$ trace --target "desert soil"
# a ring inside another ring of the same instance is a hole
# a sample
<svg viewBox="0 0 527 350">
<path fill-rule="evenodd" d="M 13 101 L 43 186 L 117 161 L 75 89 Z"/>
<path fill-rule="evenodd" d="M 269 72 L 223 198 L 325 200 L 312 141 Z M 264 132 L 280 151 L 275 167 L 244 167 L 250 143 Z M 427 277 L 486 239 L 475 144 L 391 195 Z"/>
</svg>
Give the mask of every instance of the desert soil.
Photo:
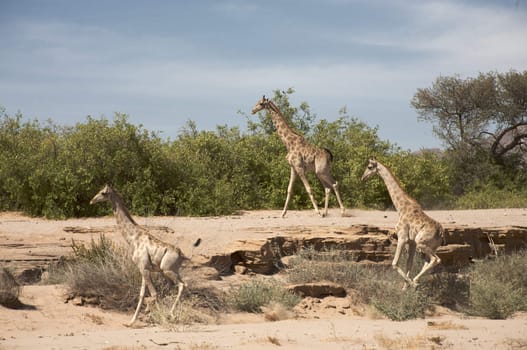
<svg viewBox="0 0 527 350">
<path fill-rule="evenodd" d="M 23 303 L 34 306 L 34 309 L 14 310 L 0 306 L 0 349 L 279 349 L 448 349 L 527 349 L 527 314 L 519 313 L 506 320 L 491 320 L 464 316 L 442 309 L 424 319 L 396 322 L 366 314 L 358 315 L 351 312 L 338 312 L 343 302 L 330 298 L 319 302 L 315 312 L 300 313 L 290 319 L 272 322 L 266 321 L 263 315 L 238 314 L 225 316 L 216 324 L 183 326 L 175 331 L 144 324 L 139 328 L 128 328 L 123 325 L 131 318 L 131 313 L 119 313 L 88 306 L 76 306 L 71 303 L 65 303 L 63 286 L 37 285 L 24 285 L 20 298 Z M 280 211 L 253 211 L 231 216 L 195 218 L 187 217 L 136 217 L 138 224 L 152 226 L 167 226 L 175 232 L 166 232 L 163 238 L 188 251 L 195 240 L 201 237 L 202 245 L 194 252 L 203 259 L 214 254 L 225 252 L 228 246 L 238 240 L 264 238 L 285 233 L 321 227 L 338 229 L 360 224 L 391 228 L 396 224 L 396 212 L 349 210 L 345 217 L 341 217 L 338 210 L 332 210 L 327 218 L 319 218 L 312 210 L 288 212 L 286 218 L 280 218 Z M 87 242 L 99 236 L 89 233 L 92 228 L 110 227 L 114 225 L 114 217 L 76 219 L 58 221 L 27 217 L 17 213 L 0 213 L 0 263 L 16 267 L 71 254 L 71 239 Z M 496 209 L 495 210 L 431 211 L 430 215 L 442 223 L 478 227 L 527 226 L 527 209 Z M 67 232 L 66 227 L 87 227 L 86 232 Z M 227 277 L 227 283 L 232 283 L 235 279 L 249 277 L 234 275 Z M 113 233 L 108 237 L 122 243 L 120 235 Z"/>
</svg>

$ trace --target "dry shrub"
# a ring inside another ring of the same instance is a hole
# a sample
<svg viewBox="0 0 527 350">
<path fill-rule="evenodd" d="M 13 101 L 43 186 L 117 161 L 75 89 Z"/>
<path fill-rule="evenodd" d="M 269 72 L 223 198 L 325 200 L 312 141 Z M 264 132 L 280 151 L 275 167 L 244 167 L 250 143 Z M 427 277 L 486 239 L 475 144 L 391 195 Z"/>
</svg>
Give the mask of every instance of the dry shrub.
<svg viewBox="0 0 527 350">
<path fill-rule="evenodd" d="M 216 322 L 222 313 L 226 312 L 226 305 L 223 294 L 217 288 L 206 286 L 197 286 L 192 280 L 188 282 L 189 287 L 185 288 L 184 292 L 176 308 L 174 317 L 169 313 L 177 294 L 173 293 L 166 296 L 153 305 L 148 316 L 150 321 L 163 327 L 169 329 L 174 329 L 182 325 L 187 325 L 197 323 L 208 324 Z"/>
<path fill-rule="evenodd" d="M 227 301 L 230 306 L 236 310 L 257 313 L 263 312 L 262 311 L 261 307 L 269 305 L 271 303 L 280 303 L 286 308 L 293 308 L 301 299 L 300 297 L 289 291 L 279 282 L 273 279 L 268 279 L 256 278 L 240 285 L 231 287 L 227 296 Z"/>
<path fill-rule="evenodd" d="M 334 249 L 318 252 L 312 249 L 307 249 L 300 252 L 296 258 L 291 260 L 288 275 L 289 280 L 294 283 L 317 282 L 325 280 L 335 282 L 349 289 L 355 290 L 356 302 L 371 305 L 391 319 L 400 321 L 424 316 L 427 309 L 431 306 L 430 299 L 426 293 L 420 289 L 409 288 L 402 292 L 403 281 L 399 275 L 389 266 L 377 264 L 361 264 L 354 261 L 354 257 L 345 251 Z M 416 264 L 421 263 L 416 258 Z"/>
<path fill-rule="evenodd" d="M 70 297 L 79 296 L 96 303 L 103 308 L 124 311 L 132 310 L 137 305 L 141 283 L 141 274 L 132 260 L 128 249 L 114 243 L 101 234 L 98 241 L 92 240 L 88 246 L 73 242 L 72 246 L 74 254 L 72 259 L 64 263 L 62 267 L 51 270 L 48 279 L 55 281 L 61 280 L 66 286 Z M 153 281 L 159 295 L 163 297 L 169 293 L 171 285 L 160 273 L 153 273 Z"/>
<path fill-rule="evenodd" d="M 79 296 L 98 301 L 99 305 L 104 308 L 126 311 L 134 308 L 138 301 L 141 279 L 140 273 L 125 248 L 114 245 L 101 236 L 98 243 L 92 240 L 91 248 L 87 248 L 81 245 L 73 249 L 76 254 L 74 260 L 65 267 L 65 283 L 70 296 Z"/>
<path fill-rule="evenodd" d="M 469 305 L 467 311 L 469 314 L 486 317 L 492 319 L 504 319 L 509 317 L 514 313 L 518 311 L 527 311 L 527 275 L 525 272 L 527 269 L 527 252 L 526 250 L 512 254 L 499 256 L 495 259 L 477 263 L 468 271 L 470 286 Z"/>
<path fill-rule="evenodd" d="M 291 283 L 305 283 L 321 281 L 331 281 L 340 284 L 345 287 L 352 288 L 362 272 L 363 268 L 358 264 L 354 263 L 355 257 L 345 250 L 332 248 L 318 251 L 313 248 L 307 248 L 298 252 L 297 256 L 293 258 L 289 261 L 288 278 Z"/>
<path fill-rule="evenodd" d="M 19 298 L 21 287 L 16 280 L 10 271 L 3 267 L 0 270 L 0 305 L 10 308 L 18 308 L 21 303 L 18 298 Z"/>
</svg>

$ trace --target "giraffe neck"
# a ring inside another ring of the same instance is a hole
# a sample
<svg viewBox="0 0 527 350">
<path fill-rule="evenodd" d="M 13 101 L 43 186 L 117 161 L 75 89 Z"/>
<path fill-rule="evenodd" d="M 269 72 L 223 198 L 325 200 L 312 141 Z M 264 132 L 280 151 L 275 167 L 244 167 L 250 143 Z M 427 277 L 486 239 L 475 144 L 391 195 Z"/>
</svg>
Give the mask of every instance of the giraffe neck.
<svg viewBox="0 0 527 350">
<path fill-rule="evenodd" d="M 288 125 L 279 108 L 278 108 L 271 100 L 268 105 L 268 110 L 270 111 L 271 117 L 276 128 L 278 134 L 282 140 L 282 141 L 289 151 L 291 146 L 296 140 L 304 138 L 298 134 Z"/>
<path fill-rule="evenodd" d="M 378 168 L 378 172 L 385 184 L 390 195 L 392 201 L 396 210 L 399 212 L 405 207 L 410 204 L 416 203 L 415 201 L 405 193 L 396 177 L 394 176 L 388 168 L 381 164 L 377 163 Z"/>
<path fill-rule="evenodd" d="M 116 218 L 117 225 L 127 243 L 130 244 L 135 241 L 137 231 L 136 228 L 137 224 L 124 204 L 123 200 L 117 193 L 113 193 L 110 198 L 112 206 L 113 211 Z"/>
</svg>

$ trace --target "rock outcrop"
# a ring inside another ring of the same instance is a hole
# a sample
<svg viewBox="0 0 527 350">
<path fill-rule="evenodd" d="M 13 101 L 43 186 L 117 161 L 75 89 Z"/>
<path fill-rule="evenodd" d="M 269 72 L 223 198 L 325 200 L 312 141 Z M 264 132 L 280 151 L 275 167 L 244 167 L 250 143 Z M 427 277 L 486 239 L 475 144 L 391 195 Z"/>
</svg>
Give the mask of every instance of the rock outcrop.
<svg viewBox="0 0 527 350">
<path fill-rule="evenodd" d="M 267 239 L 247 240 L 241 240 L 228 247 L 225 253 L 215 255 L 210 258 L 208 265 L 216 268 L 221 275 L 236 272 L 263 274 L 272 274 L 284 267 L 284 257 L 296 254 L 300 250 L 306 248 L 313 249 L 317 251 L 336 249 L 347 251 L 354 261 L 365 263 L 391 263 L 398 238 L 392 229 L 361 225 L 355 225 L 346 228 L 324 227 L 318 227 L 311 231 L 305 228 L 298 232 L 287 231 L 285 235 L 278 235 Z M 527 227 L 477 228 L 471 227 L 445 226 L 445 245 L 439 248 L 437 252 L 442 261 L 441 266 L 451 271 L 456 271 L 470 264 L 473 260 L 484 259 L 493 255 L 507 253 L 527 247 Z"/>
</svg>

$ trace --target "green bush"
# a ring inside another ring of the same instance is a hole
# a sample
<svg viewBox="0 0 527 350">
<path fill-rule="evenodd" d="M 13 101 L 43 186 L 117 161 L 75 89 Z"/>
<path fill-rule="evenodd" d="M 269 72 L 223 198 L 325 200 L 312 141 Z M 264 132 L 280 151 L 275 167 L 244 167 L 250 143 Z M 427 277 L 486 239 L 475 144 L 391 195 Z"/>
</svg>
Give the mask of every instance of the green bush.
<svg viewBox="0 0 527 350">
<path fill-rule="evenodd" d="M 504 208 L 522 208 L 527 207 L 527 189 L 517 189 L 498 188 L 492 185 L 486 185 L 482 186 L 478 186 L 474 189 L 467 192 L 458 198 L 455 203 L 456 208 L 463 209 L 481 209 Z"/>
<path fill-rule="evenodd" d="M 527 252 L 523 251 L 515 254 L 498 256 L 496 259 L 475 264 L 469 271 L 470 292 L 468 310 L 470 314 L 481 316 L 493 319 L 504 319 L 510 317 L 515 311 L 527 311 L 527 273 Z"/>
<path fill-rule="evenodd" d="M 371 299 L 371 304 L 378 310 L 392 320 L 397 321 L 403 321 L 418 318 L 423 318 L 425 315 L 425 311 L 432 306 L 429 299 L 420 289 L 408 288 L 402 291 L 401 284 L 397 283 L 382 283 L 376 293 Z"/>
<path fill-rule="evenodd" d="M 290 172 L 285 156 L 286 149 L 276 132 L 267 112 L 248 117 L 248 131 L 222 125 L 211 131 L 198 131 L 194 122 L 189 121 L 174 140 L 160 138 L 158 133 L 130 123 L 127 114 L 116 113 L 112 120 L 87 117 L 85 121 L 71 126 L 56 125 L 51 122 L 25 121 L 22 115 L 9 116 L 0 107 L 0 210 L 21 210 L 31 215 L 52 218 L 64 218 L 108 214 L 108 206 L 89 206 L 89 200 L 106 183 L 112 183 L 129 202 L 128 207 L 134 215 L 225 215 L 241 210 L 283 208 Z M 525 171 L 518 159 L 509 159 L 503 164 L 494 164 L 483 150 L 475 153 L 423 151 L 412 153 L 379 138 L 379 128 L 369 126 L 342 109 L 335 120 L 317 119 L 305 101 L 295 108 L 288 100 L 294 89 L 285 91 L 275 90 L 273 98 L 293 128 L 316 146 L 330 149 L 334 157 L 330 171 L 338 182 L 344 206 L 385 209 L 393 206 L 385 185 L 378 176 L 364 184 L 360 179 L 369 157 L 375 156 L 392 170 L 406 191 L 427 209 L 458 207 L 462 208 L 521 207 L 526 206 Z M 296 181 L 290 209 L 312 208 L 312 204 L 301 182 Z M 316 200 L 322 205 L 325 190 L 313 174 L 308 174 Z M 330 206 L 337 206 L 335 196 L 330 196 Z"/>
</svg>

